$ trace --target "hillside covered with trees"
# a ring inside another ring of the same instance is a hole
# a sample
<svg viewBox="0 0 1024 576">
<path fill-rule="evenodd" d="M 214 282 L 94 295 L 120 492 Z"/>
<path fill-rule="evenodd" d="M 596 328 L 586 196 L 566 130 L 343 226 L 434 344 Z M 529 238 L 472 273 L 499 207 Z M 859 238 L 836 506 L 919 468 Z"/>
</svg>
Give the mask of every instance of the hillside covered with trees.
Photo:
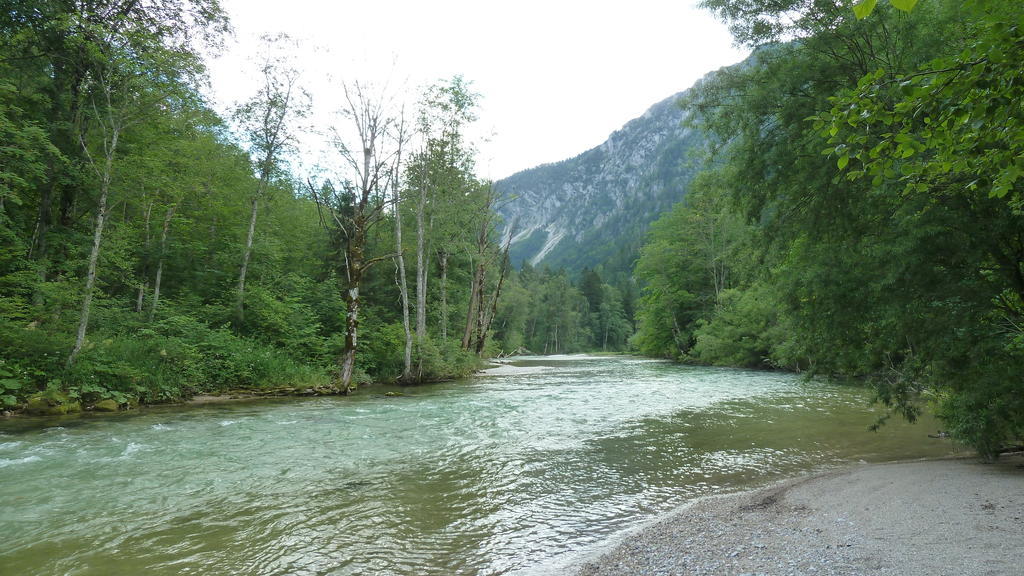
<svg viewBox="0 0 1024 576">
<path fill-rule="evenodd" d="M 0 17 L 0 404 L 48 413 L 178 400 L 197 394 L 239 389 L 288 393 L 343 393 L 368 380 L 420 382 L 467 374 L 492 347 L 487 338 L 506 267 L 496 238 L 493 188 L 474 174 L 474 148 L 462 133 L 473 120 L 478 97 L 459 76 L 423 88 L 417 108 L 404 113 L 378 88 L 355 80 L 337 85 L 345 103 L 334 126 L 317 126 L 333 152 L 333 161 L 308 174 L 300 170 L 298 138 L 310 128 L 310 100 L 289 51 L 294 42 L 283 36 L 267 38 L 252 67 L 261 87 L 226 117 L 219 117 L 204 96 L 205 70 L 201 54 L 217 48 L 229 32 L 227 17 L 216 0 L 111 2 L 14 2 Z"/>
<path fill-rule="evenodd" d="M 692 112 L 689 120 L 709 138 L 708 159 L 686 200 L 655 223 L 635 270 L 643 288 L 634 343 L 642 353 L 708 364 L 786 369 L 871 382 L 883 404 L 912 419 L 928 404 L 956 437 L 990 456 L 1024 435 L 1024 123 L 1024 10 L 1019 3 L 978 1 L 859 2 L 859 19 L 845 2 L 754 3 L 734 0 L 705 0 L 702 4 L 728 23 L 737 41 L 756 48 L 755 65 L 726 69 L 700 83 L 682 105 Z"/>
</svg>

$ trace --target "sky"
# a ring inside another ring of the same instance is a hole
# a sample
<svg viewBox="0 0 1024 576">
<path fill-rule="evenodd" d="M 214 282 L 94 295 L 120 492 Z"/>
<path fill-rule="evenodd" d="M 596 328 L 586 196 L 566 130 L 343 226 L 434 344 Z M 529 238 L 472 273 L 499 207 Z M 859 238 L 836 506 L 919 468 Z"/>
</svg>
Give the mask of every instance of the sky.
<svg viewBox="0 0 1024 576">
<path fill-rule="evenodd" d="M 366 81 L 406 97 L 412 106 L 422 86 L 461 74 L 481 96 L 477 121 L 469 134 L 478 147 L 478 175 L 495 180 L 538 165 L 572 157 L 599 144 L 628 121 L 643 114 L 651 105 L 687 88 L 709 71 L 743 60 L 748 51 L 734 47 L 725 26 L 695 6 L 697 0 L 519 0 L 512 2 L 457 0 L 222 0 L 236 32 L 210 64 L 212 95 L 222 112 L 256 92 L 257 66 L 251 56 L 258 51 L 260 35 L 284 32 L 300 43 L 295 55 L 303 86 L 313 95 L 312 126 L 322 128 L 337 120 L 333 113 L 340 108 L 338 82 Z M 318 129 L 303 136 L 303 149 L 318 149 Z"/>
</svg>

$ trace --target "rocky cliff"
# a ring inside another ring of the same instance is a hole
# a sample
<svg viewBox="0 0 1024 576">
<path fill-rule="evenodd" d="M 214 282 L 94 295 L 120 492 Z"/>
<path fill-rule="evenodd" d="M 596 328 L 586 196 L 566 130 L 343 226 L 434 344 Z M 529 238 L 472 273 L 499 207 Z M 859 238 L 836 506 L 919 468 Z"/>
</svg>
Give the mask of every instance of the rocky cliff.
<svg viewBox="0 0 1024 576">
<path fill-rule="evenodd" d="M 571 159 L 519 172 L 496 183 L 504 199 L 499 210 L 512 232 L 512 261 L 517 267 L 524 262 L 574 270 L 601 265 L 610 270 L 630 270 L 649 225 L 661 213 L 683 198 L 698 164 L 691 153 L 699 149 L 702 140 L 698 133 L 683 127 L 684 111 L 676 104 L 684 92 L 663 100 L 610 136 L 606 142 Z"/>
</svg>

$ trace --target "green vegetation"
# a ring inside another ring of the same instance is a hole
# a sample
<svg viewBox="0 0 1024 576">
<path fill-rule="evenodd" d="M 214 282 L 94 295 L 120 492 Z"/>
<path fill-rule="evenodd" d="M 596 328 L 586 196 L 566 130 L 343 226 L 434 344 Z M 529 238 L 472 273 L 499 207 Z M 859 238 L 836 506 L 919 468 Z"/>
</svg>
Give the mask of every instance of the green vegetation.
<svg viewBox="0 0 1024 576">
<path fill-rule="evenodd" d="M 0 16 L 0 394 L 0 407 L 63 411 L 181 400 L 199 393 L 245 390 L 344 393 L 360 382 L 402 380 L 409 383 L 452 377 L 474 370 L 487 347 L 490 323 L 473 321 L 473 346 L 463 346 L 446 328 L 471 314 L 465 288 L 472 282 L 480 299 L 495 298 L 503 270 L 488 190 L 472 173 L 472 146 L 462 145 L 457 163 L 440 153 L 426 168 L 406 170 L 409 158 L 425 167 L 425 157 L 460 141 L 462 125 L 471 119 L 474 99 L 462 98 L 463 124 L 418 125 L 383 107 L 371 87 L 350 83 L 346 121 L 367 120 L 374 111 L 372 174 L 360 171 L 367 142 L 337 142 L 339 170 L 311 175 L 295 174 L 291 165 L 309 108 L 298 74 L 285 56 L 291 40 L 268 37 L 254 76 L 263 80 L 256 94 L 237 106 L 230 123 L 215 114 L 201 94 L 205 71 L 199 53 L 219 44 L 229 25 L 216 0 L 141 3 L 112 1 L 83 3 L 14 1 Z M 406 268 L 400 254 L 417 254 L 423 255 L 416 267 L 425 284 L 417 313 L 424 322 L 412 360 L 418 368 L 411 374 L 402 353 L 410 341 L 398 302 L 406 287 L 395 284 L 395 267 Z M 469 86 L 458 78 L 426 92 L 423 110 L 445 110 L 443 95 L 467 96 Z M 416 201 L 429 205 L 428 223 L 414 236 L 399 237 L 401 228 L 415 231 Z M 421 140 L 422 153 L 400 155 Z M 427 190 L 417 187 L 426 173 L 432 184 Z M 424 280 L 441 276 L 428 290 Z M 452 198 L 465 199 L 458 210 Z"/>
<path fill-rule="evenodd" d="M 475 148 L 465 137 L 480 98 L 460 76 L 425 87 L 414 118 L 384 104 L 395 99 L 360 81 L 338 84 L 346 102 L 339 126 L 317 127 L 335 135 L 336 166 L 296 175 L 292 164 L 310 107 L 283 37 L 267 38 L 258 66 L 259 89 L 225 120 L 214 113 L 199 91 L 205 73 L 199 53 L 219 43 L 229 26 L 216 0 L 141 3 L 112 1 L 84 3 L 14 1 L 0 21 L 0 406 L 48 413 L 177 400 L 199 393 L 245 390 L 341 394 L 369 381 L 425 382 L 469 373 L 489 354 L 636 350 L 685 362 L 788 369 L 871 382 L 880 401 L 911 420 L 930 402 L 954 436 L 990 456 L 1024 434 L 1024 81 L 1024 7 L 995 1 L 773 2 L 703 0 L 754 53 L 747 62 L 708 76 L 684 97 L 686 128 L 658 129 L 655 118 L 680 118 L 665 102 L 577 160 L 519 174 L 506 195 L 528 187 L 550 189 L 562 214 L 602 222 L 593 230 L 558 229 L 568 239 L 551 261 L 570 270 L 512 268 L 541 247 L 550 227 L 537 219 L 534 234 L 515 250 L 500 240 L 499 192 L 475 175 Z M 602 176 L 591 206 L 563 194 L 577 172 Z M 686 198 L 654 223 L 642 248 L 639 240 L 651 213 L 686 189 Z M 649 198 L 643 210 L 614 211 L 631 193 Z M 700 173 L 686 152 L 703 142 L 709 151 Z M 611 154 L 616 147 L 633 150 L 625 160 Z M 635 280 L 627 272 L 636 253 Z"/>
<path fill-rule="evenodd" d="M 597 351 L 620 352 L 628 349 L 628 340 L 634 329 L 633 320 L 637 289 L 630 280 L 619 286 L 604 282 L 600 270 L 585 269 L 575 281 L 566 270 L 553 271 L 549 268 L 536 270 L 526 262 L 518 273 L 512 273 L 506 283 L 493 325 L 496 343 L 501 347 L 497 353 L 530 352 L 537 354 L 554 354 Z"/>
<path fill-rule="evenodd" d="M 858 19 L 842 2 L 753 4 L 738 0 L 706 0 L 702 3 L 725 20 L 739 41 L 758 48 L 749 62 L 721 72 L 700 84 L 684 105 L 693 111 L 692 122 L 710 138 L 710 160 L 687 200 L 653 226 L 636 271 L 644 286 L 635 345 L 645 353 L 713 364 L 787 368 L 866 380 L 875 387 L 879 401 L 912 420 L 930 402 L 953 436 L 989 456 L 1024 434 L 1024 258 L 1022 73 L 1024 10 L 1018 3 L 933 1 L 918 4 L 909 16 L 893 9 L 909 10 L 913 2 L 871 5 L 871 18 Z"/>
</svg>

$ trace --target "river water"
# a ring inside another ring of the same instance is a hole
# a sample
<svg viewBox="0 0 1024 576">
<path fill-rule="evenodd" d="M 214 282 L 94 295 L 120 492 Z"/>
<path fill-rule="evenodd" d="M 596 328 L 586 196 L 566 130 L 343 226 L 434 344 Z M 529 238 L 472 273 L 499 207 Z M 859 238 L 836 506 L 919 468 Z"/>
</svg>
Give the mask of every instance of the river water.
<svg viewBox="0 0 1024 576">
<path fill-rule="evenodd" d="M 513 367 L 461 381 L 404 390 L 401 397 L 384 396 L 390 388 L 374 387 L 353 397 L 241 402 L 190 407 L 154 408 L 107 416 L 94 415 L 45 421 L 22 418 L 0 421 L 0 573 L 24 575 L 154 575 L 557 574 L 623 531 L 699 496 L 736 490 L 844 462 L 916 458 L 949 454 L 950 444 L 926 437 L 937 425 L 928 421 L 912 426 L 894 419 L 877 434 L 866 430 L 879 414 L 863 389 L 804 380 L 789 374 L 689 367 L 645 359 L 571 356 L 516 358 Z"/>
</svg>

